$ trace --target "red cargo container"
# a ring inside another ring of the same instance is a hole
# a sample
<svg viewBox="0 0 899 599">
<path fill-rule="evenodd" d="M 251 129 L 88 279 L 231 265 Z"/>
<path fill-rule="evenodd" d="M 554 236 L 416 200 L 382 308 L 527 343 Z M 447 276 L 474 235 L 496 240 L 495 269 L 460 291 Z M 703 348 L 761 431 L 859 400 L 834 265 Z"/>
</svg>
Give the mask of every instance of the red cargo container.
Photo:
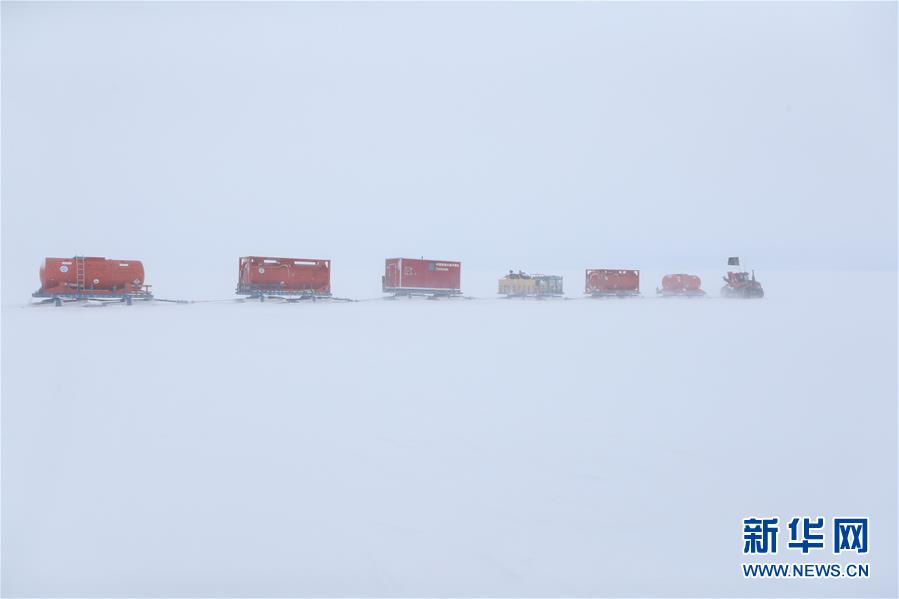
<svg viewBox="0 0 899 599">
<path fill-rule="evenodd" d="M 461 262 L 451 261 L 402 258 L 390 258 L 385 261 L 385 273 L 382 279 L 382 288 L 385 293 L 394 293 L 398 295 L 428 294 L 433 295 L 453 295 L 460 294 Z"/>
<path fill-rule="evenodd" d="M 325 296 L 330 295 L 330 260 L 249 256 L 239 258 L 239 279 L 236 293 L 244 295 L 296 295 Z"/>
<path fill-rule="evenodd" d="M 665 296 L 696 296 L 705 295 L 705 293 L 701 288 L 701 278 L 695 275 L 685 274 L 670 274 L 663 277 L 662 282 L 662 287 L 657 289 L 657 292 Z"/>
<path fill-rule="evenodd" d="M 587 269 L 585 280 L 585 293 L 595 296 L 627 296 L 639 294 L 639 270 L 611 269 Z"/>
<path fill-rule="evenodd" d="M 89 257 L 77 256 L 70 258 L 45 258 L 40 268 L 40 275 L 41 288 L 32 296 L 53 298 L 62 297 L 149 297 L 148 286 L 144 285 L 144 269 L 141 261 L 131 260 L 115 260 L 102 257 Z"/>
</svg>

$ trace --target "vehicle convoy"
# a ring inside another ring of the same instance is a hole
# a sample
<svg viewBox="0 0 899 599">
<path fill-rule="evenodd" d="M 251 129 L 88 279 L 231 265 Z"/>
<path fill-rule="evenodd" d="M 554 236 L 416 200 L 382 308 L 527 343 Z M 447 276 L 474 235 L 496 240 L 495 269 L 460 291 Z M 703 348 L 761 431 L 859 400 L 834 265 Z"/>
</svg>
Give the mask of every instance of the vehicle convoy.
<svg viewBox="0 0 899 599">
<path fill-rule="evenodd" d="M 629 269 L 587 269 L 585 279 L 585 293 L 594 297 L 619 297 L 638 296 L 640 292 L 640 271 Z"/>
<path fill-rule="evenodd" d="M 461 295 L 461 262 L 455 261 L 403 258 L 388 258 L 385 262 L 385 272 L 382 278 L 382 292 L 387 293 L 393 293 L 394 297 L 401 296 L 423 295 L 432 297 Z"/>
<path fill-rule="evenodd" d="M 699 276 L 688 274 L 670 274 L 663 277 L 661 287 L 657 288 L 656 292 L 666 297 L 678 296 L 695 297 L 705 295 L 705 291 L 701 289 L 701 280 Z"/>
<path fill-rule="evenodd" d="M 764 297 L 764 291 L 760 282 L 756 281 L 754 270 L 750 273 L 745 271 L 728 271 L 726 276 L 722 277 L 726 284 L 722 287 L 721 292 L 722 297 L 728 298 L 747 299 L 760 298 Z M 728 266 L 740 266 L 740 261 L 739 257 L 730 257 L 728 260 Z"/>
<path fill-rule="evenodd" d="M 557 275 L 527 274 L 522 271 L 514 272 L 510 270 L 508 274 L 498 281 L 498 293 L 511 297 L 532 297 L 543 298 L 563 295 L 563 277 Z"/>
<path fill-rule="evenodd" d="M 80 300 L 116 301 L 130 304 L 135 300 L 152 300 L 158 302 L 193 303 L 193 300 L 159 298 L 154 296 L 146 283 L 143 264 L 137 260 L 117 260 L 100 257 L 77 256 L 70 258 L 44 258 L 39 273 L 41 287 L 31 295 L 42 300 L 38 304 L 73 302 Z M 331 260 L 258 256 L 239 257 L 236 294 L 260 299 L 273 298 L 291 302 L 308 299 L 326 298 L 330 301 L 357 301 L 352 299 L 335 297 L 331 295 Z M 382 291 L 395 297 L 420 295 L 434 298 L 461 296 L 461 263 L 457 261 L 407 258 L 387 258 L 381 279 Z M 640 271 L 636 269 L 586 269 L 584 294 L 592 298 L 640 296 Z M 507 297 L 563 297 L 563 276 L 510 271 L 498 281 L 498 293 Z M 729 257 L 728 266 L 734 268 L 726 273 L 720 295 L 725 298 L 763 298 L 764 291 L 754 272 L 741 269 L 740 257 Z M 665 275 L 655 293 L 664 296 L 700 297 L 705 295 L 699 275 L 680 273 Z"/>
<path fill-rule="evenodd" d="M 36 298 L 45 298 L 58 305 L 65 301 L 90 299 L 115 300 L 131 304 L 133 300 L 148 300 L 153 298 L 148 285 L 144 285 L 144 269 L 142 263 L 136 260 L 116 260 L 99 257 L 76 256 L 71 258 L 45 258 L 40 268 L 39 274 L 41 285 L 40 289 L 31 295 Z"/>
<path fill-rule="evenodd" d="M 331 293 L 330 279 L 331 273 L 331 261 L 323 259 L 286 258 L 255 256 L 239 257 L 238 284 L 236 290 L 237 295 L 245 295 L 263 300 L 267 297 L 284 297 L 288 299 L 315 299 L 321 297 L 330 297 Z"/>
</svg>

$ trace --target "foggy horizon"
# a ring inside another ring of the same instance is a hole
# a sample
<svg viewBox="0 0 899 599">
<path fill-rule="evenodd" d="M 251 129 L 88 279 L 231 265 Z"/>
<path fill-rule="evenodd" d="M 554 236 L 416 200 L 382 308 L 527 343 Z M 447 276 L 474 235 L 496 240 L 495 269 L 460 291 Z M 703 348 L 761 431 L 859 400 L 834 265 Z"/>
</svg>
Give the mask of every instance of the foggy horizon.
<svg viewBox="0 0 899 599">
<path fill-rule="evenodd" d="M 43 256 L 93 255 L 142 260 L 154 280 L 195 264 L 231 264 L 241 255 L 320 256 L 352 269 L 401 255 L 463 260 L 466 267 L 552 263 L 559 267 L 714 268 L 734 254 L 759 269 L 896 270 L 896 5 L 738 3 L 656 4 L 290 4 L 35 4 L 3 3 L 3 303 L 15 302 L 34 286 Z"/>
</svg>

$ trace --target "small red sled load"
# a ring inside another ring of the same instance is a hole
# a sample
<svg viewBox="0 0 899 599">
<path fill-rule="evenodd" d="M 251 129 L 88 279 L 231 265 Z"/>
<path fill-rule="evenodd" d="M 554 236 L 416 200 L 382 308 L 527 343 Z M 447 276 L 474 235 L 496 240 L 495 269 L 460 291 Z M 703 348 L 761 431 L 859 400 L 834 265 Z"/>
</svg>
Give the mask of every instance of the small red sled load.
<svg viewBox="0 0 899 599">
<path fill-rule="evenodd" d="M 396 296 L 426 295 L 435 296 L 449 296 L 461 294 L 461 263 L 457 261 L 436 260 L 401 258 L 390 258 L 385 260 L 385 272 L 382 278 L 382 289 L 384 293 L 392 293 Z"/>
<path fill-rule="evenodd" d="M 699 276 L 688 274 L 670 274 L 664 276 L 662 280 L 662 286 L 657 289 L 657 293 L 667 297 L 676 296 L 696 297 L 705 295 L 705 291 L 701 289 L 701 280 Z"/>
<path fill-rule="evenodd" d="M 239 257 L 239 275 L 236 293 L 262 299 L 266 297 L 284 297 L 290 299 L 314 299 L 318 297 L 327 297 L 331 296 L 330 279 L 330 260 L 317 259 L 287 258 L 255 256 Z"/>
<path fill-rule="evenodd" d="M 756 280 L 754 271 L 753 269 L 751 276 L 749 272 L 739 272 L 729 271 L 723 279 L 726 284 L 721 290 L 722 297 L 743 299 L 764 298 L 764 292 L 761 283 Z M 739 257 L 730 257 L 728 260 L 728 266 L 740 266 L 740 261 Z"/>
<path fill-rule="evenodd" d="M 76 256 L 71 258 L 45 258 L 40 268 L 40 289 L 31 295 L 36 298 L 45 298 L 51 300 L 58 306 L 62 301 L 91 299 L 108 300 L 117 300 L 131 304 L 133 299 L 148 300 L 153 298 L 148 285 L 144 285 L 144 269 L 141 261 L 131 260 L 116 260 L 97 257 Z"/>
<path fill-rule="evenodd" d="M 624 269 L 586 269 L 585 293 L 595 297 L 619 297 L 638 296 L 640 292 L 639 282 L 640 270 Z"/>
</svg>

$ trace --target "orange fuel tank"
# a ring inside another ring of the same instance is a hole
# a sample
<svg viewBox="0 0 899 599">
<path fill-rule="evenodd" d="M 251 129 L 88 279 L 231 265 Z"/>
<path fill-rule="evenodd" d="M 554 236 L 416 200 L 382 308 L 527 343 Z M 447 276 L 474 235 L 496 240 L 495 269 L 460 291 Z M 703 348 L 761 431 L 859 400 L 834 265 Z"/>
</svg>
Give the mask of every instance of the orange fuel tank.
<svg viewBox="0 0 899 599">
<path fill-rule="evenodd" d="M 679 294 L 690 293 L 703 293 L 701 289 L 701 278 L 695 275 L 685 274 L 671 274 L 663 276 L 662 285 L 661 289 L 663 293 Z"/>
<path fill-rule="evenodd" d="M 82 294 L 105 295 L 122 295 L 142 293 L 144 282 L 144 269 L 141 261 L 131 260 L 117 260 L 95 257 L 48 258 L 44 259 L 40 269 L 41 288 L 38 293 L 46 295 L 73 295 Z"/>
<path fill-rule="evenodd" d="M 246 295 L 267 294 L 310 295 L 330 295 L 330 273 L 331 261 L 323 259 L 287 258 L 278 257 L 247 256 L 239 258 L 239 269 L 237 293 Z"/>
</svg>

